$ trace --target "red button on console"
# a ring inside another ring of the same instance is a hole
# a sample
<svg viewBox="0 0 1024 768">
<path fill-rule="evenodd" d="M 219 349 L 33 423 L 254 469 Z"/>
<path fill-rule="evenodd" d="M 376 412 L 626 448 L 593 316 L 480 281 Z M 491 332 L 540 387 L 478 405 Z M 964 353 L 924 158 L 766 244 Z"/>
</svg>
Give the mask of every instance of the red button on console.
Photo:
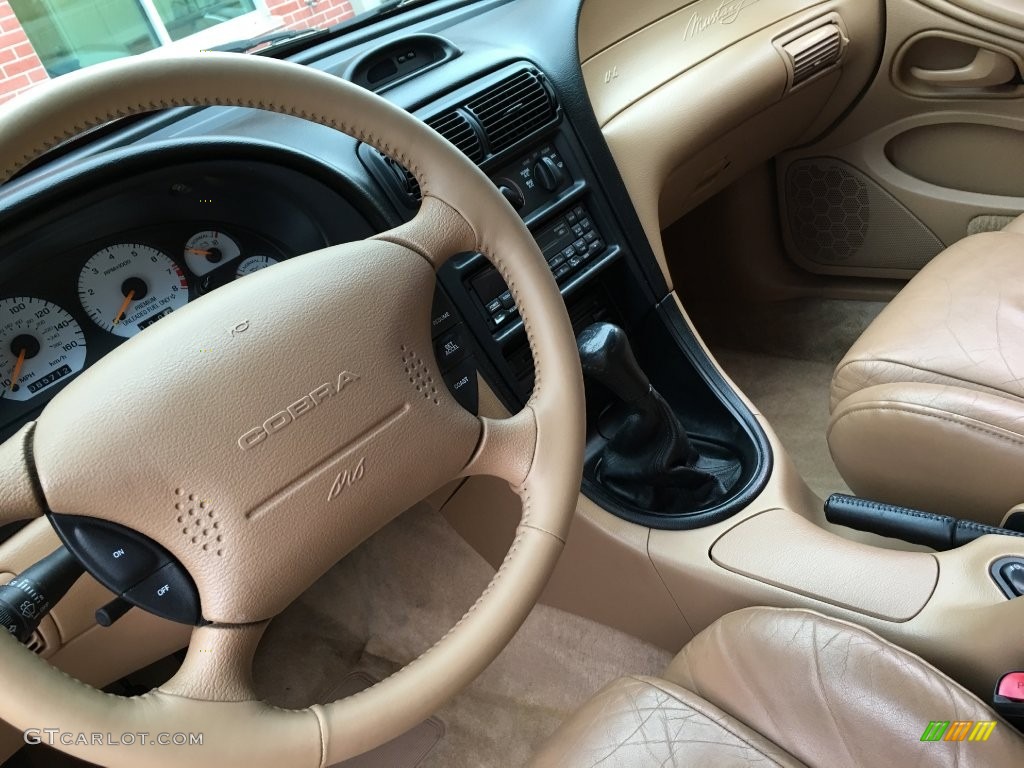
<svg viewBox="0 0 1024 768">
<path fill-rule="evenodd" d="M 1004 675 L 1000 680 L 997 689 L 997 694 L 1012 701 L 1019 702 L 1024 702 L 1024 672 L 1016 671 Z"/>
</svg>

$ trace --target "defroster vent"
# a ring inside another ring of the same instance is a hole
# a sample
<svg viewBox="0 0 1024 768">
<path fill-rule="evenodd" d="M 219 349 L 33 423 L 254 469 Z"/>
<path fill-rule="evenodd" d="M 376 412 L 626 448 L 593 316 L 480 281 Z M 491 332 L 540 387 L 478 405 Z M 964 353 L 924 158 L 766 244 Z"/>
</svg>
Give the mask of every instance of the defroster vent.
<svg viewBox="0 0 1024 768">
<path fill-rule="evenodd" d="M 538 74 L 530 69 L 525 69 L 504 79 L 469 101 L 466 106 L 477 118 L 481 125 L 491 153 L 495 154 L 511 146 L 526 136 L 554 121 L 557 116 L 557 108 L 553 97 Z"/>
</svg>

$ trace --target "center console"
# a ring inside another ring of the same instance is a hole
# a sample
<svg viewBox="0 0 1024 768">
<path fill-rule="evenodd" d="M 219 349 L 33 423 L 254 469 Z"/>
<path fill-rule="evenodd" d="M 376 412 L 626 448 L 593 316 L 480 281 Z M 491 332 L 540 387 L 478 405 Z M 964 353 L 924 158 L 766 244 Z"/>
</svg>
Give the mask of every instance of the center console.
<svg viewBox="0 0 1024 768">
<path fill-rule="evenodd" d="M 987 536 L 946 552 L 910 551 L 875 537 L 864 541 L 827 523 L 819 503 L 780 450 L 775 468 L 768 437 L 707 357 L 672 296 L 661 294 L 634 249 L 627 216 L 612 203 L 616 191 L 598 178 L 589 145 L 579 140 L 587 127 L 571 123 L 543 74 L 525 63 L 493 73 L 424 108 L 420 114 L 475 159 L 526 222 L 552 270 L 583 348 L 588 416 L 583 492 L 566 546 L 542 600 L 675 650 L 725 613 L 752 605 L 807 608 L 858 623 L 916 652 L 985 696 L 998 676 L 1019 663 L 1010 655 L 1024 615 L 1024 599 L 1009 599 L 1023 580 L 1024 545 L 1017 537 Z M 479 253 L 456 254 L 440 271 L 434 316 L 435 352 L 451 388 L 467 407 L 475 409 L 478 374 L 511 412 L 519 409 L 530 395 L 534 372 L 523 328 L 502 278 Z M 631 502 L 604 470 L 609 458 L 646 460 L 644 440 L 649 433 L 682 455 L 680 434 L 638 431 L 639 439 L 623 440 L 623 408 L 627 419 L 658 413 L 657 423 L 678 423 L 706 467 L 715 464 L 731 467 L 722 496 L 658 509 L 635 493 Z M 459 533 L 497 569 L 521 520 L 520 499 L 499 479 L 474 476 L 443 503 L 442 512 Z M 540 84 L 551 107 L 535 108 L 542 120 L 495 150 L 491 130 L 479 114 L 482 92 L 525 71 Z M 396 205 L 411 218 L 419 201 L 406 173 L 364 146 L 363 161 L 390 189 Z"/>
<path fill-rule="evenodd" d="M 623 518 L 652 527 L 672 529 L 699 527 L 732 515 L 762 488 L 770 470 L 771 452 L 764 434 L 747 408 L 718 375 L 674 306 L 672 297 L 658 296 L 632 253 L 621 226 L 550 81 L 535 67 L 525 62 L 512 64 L 478 79 L 419 110 L 417 114 L 481 167 L 531 230 L 562 293 L 577 334 L 597 322 L 613 323 L 626 331 L 637 362 L 689 436 L 690 445 L 711 464 L 731 466 L 727 486 L 711 499 L 656 509 L 610 490 L 601 480 L 602 457 L 615 432 L 615 424 L 627 418 L 617 397 L 601 381 L 587 379 L 588 437 L 583 492 L 596 502 Z M 527 401 L 533 386 L 533 365 L 522 323 L 510 293 L 501 276 L 479 252 L 455 255 L 440 271 L 432 323 L 437 360 L 452 393 L 467 409 L 477 409 L 476 373 L 480 374 L 509 410 L 516 411 Z M 385 189 L 396 207 L 411 218 L 419 204 L 419 188 L 413 176 L 400 165 L 365 144 L 358 149 L 363 163 Z"/>
</svg>

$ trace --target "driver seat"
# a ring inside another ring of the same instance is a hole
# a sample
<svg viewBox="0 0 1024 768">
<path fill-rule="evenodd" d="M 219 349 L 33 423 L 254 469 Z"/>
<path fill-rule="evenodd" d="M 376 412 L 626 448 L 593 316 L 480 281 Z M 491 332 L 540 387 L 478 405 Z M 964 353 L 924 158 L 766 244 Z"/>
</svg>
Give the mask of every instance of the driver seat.
<svg viewBox="0 0 1024 768">
<path fill-rule="evenodd" d="M 896 766 L 943 766 L 1007 768 L 1024 766 L 1024 737 L 974 695 L 921 659 L 861 627 L 805 610 L 750 607 L 727 615 L 696 636 L 671 663 L 662 677 L 624 677 L 603 688 L 559 729 L 532 762 L 533 768 L 637 768 L 677 766 L 792 766 L 870 768 Z M 922 736 L 934 721 L 951 723 L 945 733 L 952 740 L 925 741 Z M 957 723 L 997 721 L 986 741 L 970 740 L 976 725 L 962 726 Z"/>
</svg>

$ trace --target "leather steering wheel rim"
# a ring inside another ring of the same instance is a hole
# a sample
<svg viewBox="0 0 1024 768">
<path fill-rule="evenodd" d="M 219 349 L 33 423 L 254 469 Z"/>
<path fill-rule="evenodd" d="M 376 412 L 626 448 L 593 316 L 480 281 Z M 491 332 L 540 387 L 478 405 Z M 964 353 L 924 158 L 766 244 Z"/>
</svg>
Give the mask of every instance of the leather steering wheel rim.
<svg viewBox="0 0 1024 768">
<path fill-rule="evenodd" d="M 564 544 L 578 497 L 585 425 L 582 377 L 572 329 L 556 284 L 527 228 L 485 175 L 453 146 L 413 117 L 379 97 L 324 72 L 268 58 L 206 53 L 113 62 L 64 76 L 0 107 L 0 184 L 31 160 L 62 141 L 120 116 L 176 106 L 240 106 L 275 111 L 331 127 L 366 142 L 404 164 L 418 179 L 424 201 L 414 220 L 376 237 L 291 259 L 192 302 L 110 353 L 83 373 L 47 405 L 39 419 L 0 446 L 0 524 L 56 511 L 91 516 L 134 527 L 178 556 L 196 582 L 209 625 L 194 629 L 185 663 L 173 680 L 144 696 L 128 699 L 105 694 L 66 676 L 4 635 L 0 642 L 0 718 L 20 728 L 60 726 L 63 731 L 89 733 L 202 732 L 204 746 L 108 746 L 78 743 L 60 748 L 81 758 L 113 766 L 210 765 L 327 766 L 365 752 L 411 728 L 472 680 L 507 644 L 538 598 Z M 371 689 L 328 705 L 286 712 L 255 700 L 251 683 L 251 658 L 268 621 L 336 560 L 414 502 L 453 477 L 486 474 L 506 479 L 523 500 L 523 514 L 508 555 L 480 598 L 451 631 L 422 656 Z M 281 340 L 331 341 L 349 357 L 357 385 L 334 390 L 333 352 L 307 342 L 309 376 L 298 389 L 313 395 L 304 424 L 246 447 L 243 416 L 254 422 L 293 396 L 284 370 L 271 360 L 258 383 L 239 377 L 240 406 L 215 399 L 187 425 L 205 424 L 225 457 L 217 470 L 227 484 L 250 457 L 303 455 L 276 474 L 279 461 L 259 465 L 241 480 L 273 490 L 259 504 L 225 494 L 220 520 L 234 537 L 220 560 L 189 545 L 170 516 L 170 493 L 184 494 L 182 476 L 197 487 L 216 485 L 216 477 L 184 457 L 194 434 L 170 435 L 156 456 L 95 458 L 105 439 L 103 393 L 114 375 L 125 377 L 125 397 L 148 381 L 171 391 L 152 395 L 155 405 L 117 399 L 118 415 L 140 420 L 139 430 L 159 428 L 167 417 L 159 409 L 182 389 L 180 369 L 197 338 L 231 326 L 258 296 L 270 305 L 243 342 L 225 341 L 225 361 L 196 374 L 214 380 L 268 355 Z M 429 305 L 435 271 L 451 254 L 473 250 L 483 253 L 506 279 L 524 323 L 536 370 L 534 394 L 521 412 L 507 419 L 476 418 L 458 407 L 443 386 L 430 352 Z M 324 511 L 323 481 L 363 451 L 377 467 L 332 510 Z M 280 316 L 272 297 L 295 291 L 315 272 L 331 288 L 317 293 L 307 319 Z M 113 461 L 120 460 L 145 493 L 128 503 L 111 486 Z M 382 328 L 380 339 L 335 338 L 352 324 L 360 331 Z M 370 287 L 381 290 L 387 276 L 387 301 L 407 301 L 399 318 Z M 389 416 L 368 428 L 358 415 L 374 408 Z M 280 509 L 301 512 L 306 527 L 284 522 Z M 341 450 L 326 443 L 340 435 L 351 441 Z M 309 551 L 309 565 L 294 562 Z"/>
</svg>

